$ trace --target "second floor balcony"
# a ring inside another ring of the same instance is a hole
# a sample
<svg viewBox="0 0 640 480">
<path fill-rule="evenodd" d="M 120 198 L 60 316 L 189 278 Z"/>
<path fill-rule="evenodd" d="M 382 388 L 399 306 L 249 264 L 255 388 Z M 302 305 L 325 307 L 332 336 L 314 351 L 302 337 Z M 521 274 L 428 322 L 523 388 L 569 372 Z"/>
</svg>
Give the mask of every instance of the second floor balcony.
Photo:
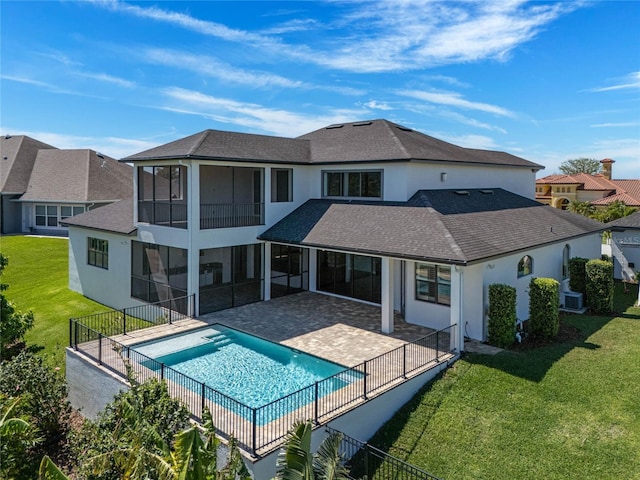
<svg viewBox="0 0 640 480">
<path fill-rule="evenodd" d="M 264 224 L 264 203 L 244 203 L 238 204 L 210 203 L 210 204 L 200 204 L 200 229 L 206 229 L 227 228 L 251 226 Z"/>
</svg>

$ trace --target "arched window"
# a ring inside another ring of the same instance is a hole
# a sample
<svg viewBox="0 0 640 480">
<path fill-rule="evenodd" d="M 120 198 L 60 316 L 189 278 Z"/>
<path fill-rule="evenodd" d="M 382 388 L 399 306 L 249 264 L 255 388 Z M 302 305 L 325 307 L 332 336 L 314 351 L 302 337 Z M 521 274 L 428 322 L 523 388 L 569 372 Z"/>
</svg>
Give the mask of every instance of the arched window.
<svg viewBox="0 0 640 480">
<path fill-rule="evenodd" d="M 559 203 L 559 208 L 563 210 L 567 210 L 568 207 L 570 202 L 567 198 L 562 198 Z"/>
<path fill-rule="evenodd" d="M 571 249 L 569 244 L 565 244 L 563 251 L 562 272 L 562 279 L 564 280 L 568 278 L 569 278 L 570 274 L 569 269 L 569 262 L 571 253 Z"/>
<path fill-rule="evenodd" d="M 528 255 L 524 255 L 526 256 L 522 257 L 518 264 L 518 269 L 517 273 L 518 277 L 521 277 L 529 275 L 533 273 L 533 258 Z"/>
</svg>

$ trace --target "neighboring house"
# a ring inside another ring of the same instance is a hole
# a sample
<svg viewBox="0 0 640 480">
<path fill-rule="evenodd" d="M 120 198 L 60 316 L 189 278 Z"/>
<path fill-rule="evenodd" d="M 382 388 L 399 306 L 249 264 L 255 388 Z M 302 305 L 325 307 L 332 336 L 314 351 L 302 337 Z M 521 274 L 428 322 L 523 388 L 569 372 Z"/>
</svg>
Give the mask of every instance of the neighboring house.
<svg viewBox="0 0 640 480">
<path fill-rule="evenodd" d="M 2 190 L 3 196 L 2 233 L 33 232 L 51 234 L 66 234 L 67 229 L 60 224 L 67 218 L 118 200 L 132 197 L 133 169 L 128 165 L 89 149 L 63 150 L 48 146 L 27 137 L 2 137 L 2 155 L 7 157 L 10 166 Z M 3 168 L 3 181 L 6 175 Z"/>
<path fill-rule="evenodd" d="M 614 262 L 614 278 L 619 280 L 630 281 L 637 280 L 637 272 L 640 272 L 640 211 L 633 214 L 608 223 L 605 225 L 611 232 L 611 251 Z"/>
<path fill-rule="evenodd" d="M 597 207 L 604 207 L 616 201 L 620 201 L 629 206 L 640 207 L 640 179 L 633 180 L 618 180 L 612 179 L 612 167 L 615 160 L 605 159 L 600 161 L 603 166 L 602 173 L 594 175 L 583 173 L 569 175 L 563 174 L 550 175 L 536 180 L 536 200 L 560 209 L 567 209 L 570 202 L 588 202 Z"/>
<path fill-rule="evenodd" d="M 134 164 L 135 195 L 133 203 L 120 202 L 67 220 L 70 240 L 70 288 L 115 309 L 194 294 L 198 315 L 308 290 L 381 305 L 381 331 L 392 332 L 395 312 L 400 312 L 408 322 L 435 328 L 460 325 L 456 347 L 462 351 L 464 336 L 485 340 L 488 285 L 505 282 L 517 288 L 519 320 L 528 318 L 528 286 L 533 275 L 567 280 L 569 257 L 599 258 L 601 223 L 533 201 L 535 174 L 542 166 L 507 153 L 461 148 L 383 119 L 329 126 L 294 139 L 208 130 L 121 160 Z"/>
<path fill-rule="evenodd" d="M 21 135 L 17 136 L 7 135 L 0 137 L 0 234 L 22 232 L 22 209 L 21 204 L 16 202 L 26 191 L 37 154 L 39 150 L 56 148 L 29 137 Z"/>
</svg>

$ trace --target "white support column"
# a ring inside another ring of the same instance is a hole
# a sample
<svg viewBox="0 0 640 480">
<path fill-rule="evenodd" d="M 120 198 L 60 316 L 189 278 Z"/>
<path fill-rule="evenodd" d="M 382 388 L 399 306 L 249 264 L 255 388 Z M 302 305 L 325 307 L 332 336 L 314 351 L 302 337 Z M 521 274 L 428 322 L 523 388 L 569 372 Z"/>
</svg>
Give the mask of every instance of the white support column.
<svg viewBox="0 0 640 480">
<path fill-rule="evenodd" d="M 317 254 L 317 250 L 313 248 L 310 248 L 309 251 L 309 291 L 313 292 L 317 290 L 317 260 L 318 256 Z"/>
<path fill-rule="evenodd" d="M 464 347 L 464 296 L 464 282 L 463 267 L 457 266 L 451 266 L 451 299 L 450 316 L 451 334 L 450 341 L 451 343 L 450 348 L 455 349 L 459 352 L 463 351 Z"/>
<path fill-rule="evenodd" d="M 263 279 L 264 289 L 264 301 L 267 301 L 271 299 L 271 242 L 264 242 L 264 263 L 263 261 L 264 268 Z"/>
<path fill-rule="evenodd" d="M 383 333 L 388 334 L 392 333 L 394 329 L 394 261 L 388 257 L 382 257 L 381 260 L 382 279 L 381 284 L 381 302 L 382 306 L 381 311 L 381 328 Z"/>
<path fill-rule="evenodd" d="M 195 309 L 194 316 L 199 315 L 200 261 L 200 251 L 197 244 L 198 233 L 200 226 L 200 204 L 199 165 L 191 162 L 187 167 L 187 198 L 188 254 L 188 264 L 187 293 L 195 295 Z"/>
</svg>

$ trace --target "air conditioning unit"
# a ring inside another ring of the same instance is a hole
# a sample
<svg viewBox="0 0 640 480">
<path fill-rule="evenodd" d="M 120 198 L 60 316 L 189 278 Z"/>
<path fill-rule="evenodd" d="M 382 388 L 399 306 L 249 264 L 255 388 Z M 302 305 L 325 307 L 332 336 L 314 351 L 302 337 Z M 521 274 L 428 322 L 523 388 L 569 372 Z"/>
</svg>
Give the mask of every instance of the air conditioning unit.
<svg viewBox="0 0 640 480">
<path fill-rule="evenodd" d="M 564 306 L 566 309 L 579 310 L 583 308 L 583 294 L 576 292 L 564 292 Z"/>
</svg>

